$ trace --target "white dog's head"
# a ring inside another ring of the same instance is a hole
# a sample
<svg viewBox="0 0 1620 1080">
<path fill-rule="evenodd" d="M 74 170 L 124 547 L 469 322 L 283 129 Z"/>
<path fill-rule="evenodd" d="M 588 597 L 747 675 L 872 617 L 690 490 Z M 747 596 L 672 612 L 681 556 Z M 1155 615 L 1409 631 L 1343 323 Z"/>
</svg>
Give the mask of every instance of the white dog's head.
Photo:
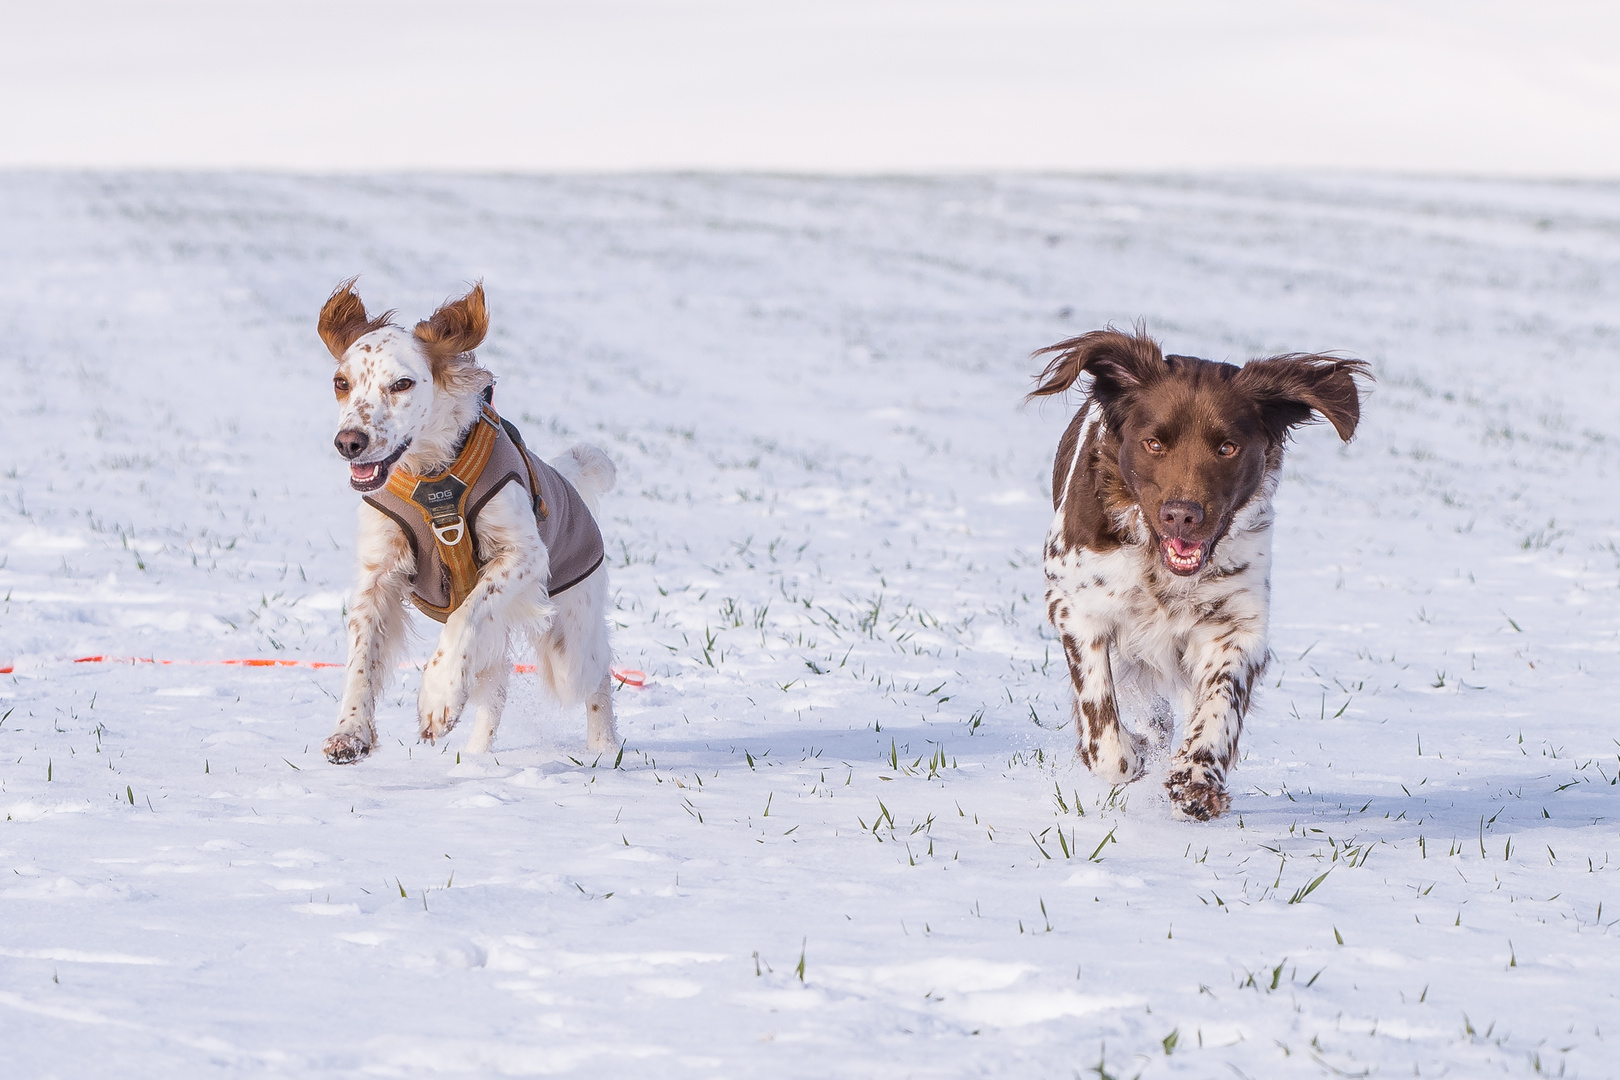
<svg viewBox="0 0 1620 1080">
<path fill-rule="evenodd" d="M 350 280 L 339 285 L 321 311 L 317 330 L 338 364 L 332 383 L 341 409 L 335 446 L 350 463 L 351 485 L 357 491 L 370 492 L 386 484 L 390 468 L 408 454 L 407 467 L 416 472 L 433 473 L 453 462 L 460 435 L 476 419 L 483 395 L 494 379 L 471 355 L 487 333 L 487 312 L 481 282 L 463 297 L 447 302 L 409 333 L 391 323 L 392 311 L 370 319 Z"/>
</svg>

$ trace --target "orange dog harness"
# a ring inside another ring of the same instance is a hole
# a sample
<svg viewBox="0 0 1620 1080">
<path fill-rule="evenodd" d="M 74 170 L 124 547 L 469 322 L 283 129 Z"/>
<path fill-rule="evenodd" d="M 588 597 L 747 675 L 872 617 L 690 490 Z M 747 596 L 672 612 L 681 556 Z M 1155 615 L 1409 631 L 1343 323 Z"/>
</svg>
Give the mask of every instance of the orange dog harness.
<svg viewBox="0 0 1620 1080">
<path fill-rule="evenodd" d="M 453 465 L 435 476 L 421 476 L 396 466 L 383 489 L 365 497 L 366 502 L 393 520 L 404 533 L 415 557 L 412 600 L 421 611 L 442 624 L 465 600 L 476 585 L 482 565 L 477 553 L 476 523 L 479 512 L 506 484 L 516 482 L 529 494 L 539 532 L 550 559 L 548 595 L 555 596 L 584 580 L 602 564 L 604 552 L 600 530 L 579 493 L 559 472 L 526 450 L 519 432 L 486 404 Z"/>
</svg>

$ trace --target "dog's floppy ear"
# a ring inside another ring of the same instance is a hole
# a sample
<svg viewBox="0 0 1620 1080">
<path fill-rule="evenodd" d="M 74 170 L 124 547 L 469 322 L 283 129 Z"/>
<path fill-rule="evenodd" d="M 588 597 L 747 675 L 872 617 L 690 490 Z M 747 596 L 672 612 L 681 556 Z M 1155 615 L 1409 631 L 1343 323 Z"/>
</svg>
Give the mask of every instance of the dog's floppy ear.
<svg viewBox="0 0 1620 1080">
<path fill-rule="evenodd" d="M 1121 395 L 1148 385 L 1166 373 L 1168 368 L 1158 345 L 1139 324 L 1131 335 L 1110 327 L 1063 341 L 1034 353 L 1035 358 L 1055 354 L 1039 377 L 1039 386 L 1025 397 L 1027 401 L 1064 392 L 1084 374 L 1092 377 L 1091 393 L 1107 408 Z"/>
<path fill-rule="evenodd" d="M 1313 412 L 1328 420 L 1344 442 L 1350 441 L 1359 422 L 1360 404 L 1356 377 L 1373 378 L 1365 361 L 1317 354 L 1286 354 L 1249 362 L 1233 377 L 1233 385 L 1250 395 L 1260 405 L 1262 421 L 1273 441 L 1281 440 L 1292 427 L 1310 421 Z"/>
<path fill-rule="evenodd" d="M 368 318 L 364 305 L 354 288 L 357 275 L 339 284 L 322 308 L 318 322 L 318 333 L 335 359 L 340 361 L 348 347 L 361 336 L 387 325 L 394 314 L 391 310 L 375 318 Z"/>
<path fill-rule="evenodd" d="M 424 348 L 436 382 L 444 383 L 452 377 L 452 370 L 465 355 L 472 352 L 483 340 L 487 332 L 488 318 L 482 282 L 477 282 L 464 297 L 445 302 L 429 319 L 419 322 L 414 329 L 414 335 Z"/>
</svg>

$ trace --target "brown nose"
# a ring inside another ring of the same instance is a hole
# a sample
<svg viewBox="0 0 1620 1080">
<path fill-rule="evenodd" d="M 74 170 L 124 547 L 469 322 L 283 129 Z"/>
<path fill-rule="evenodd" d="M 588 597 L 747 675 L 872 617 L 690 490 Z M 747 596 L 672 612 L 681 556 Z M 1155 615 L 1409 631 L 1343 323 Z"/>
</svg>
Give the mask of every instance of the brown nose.
<svg viewBox="0 0 1620 1080">
<path fill-rule="evenodd" d="M 346 459 L 352 460 L 364 452 L 369 444 L 369 436 L 364 432 L 357 429 L 348 429 L 339 432 L 335 438 L 334 443 L 339 453 Z"/>
<path fill-rule="evenodd" d="M 1158 515 L 1160 527 L 1167 537 L 1181 537 L 1186 531 L 1195 529 L 1202 524 L 1205 516 L 1204 508 L 1200 504 L 1185 500 L 1172 500 L 1164 503 Z"/>
</svg>

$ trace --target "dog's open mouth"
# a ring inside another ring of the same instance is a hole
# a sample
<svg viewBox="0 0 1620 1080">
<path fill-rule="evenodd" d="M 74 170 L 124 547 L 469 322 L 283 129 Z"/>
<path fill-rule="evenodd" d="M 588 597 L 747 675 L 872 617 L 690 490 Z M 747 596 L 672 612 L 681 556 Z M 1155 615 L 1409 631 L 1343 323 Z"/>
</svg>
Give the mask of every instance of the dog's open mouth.
<svg viewBox="0 0 1620 1080">
<path fill-rule="evenodd" d="M 1196 573 L 1203 568 L 1207 558 L 1209 541 L 1192 541 L 1179 538 L 1167 538 L 1160 541 L 1160 551 L 1163 564 L 1176 575 L 1185 576 Z"/>
<path fill-rule="evenodd" d="M 351 478 L 350 482 L 353 489 L 360 492 L 369 492 L 381 488 L 387 481 L 390 468 L 399 460 L 410 444 L 410 440 L 406 439 L 387 457 L 377 461 L 365 463 L 350 462 Z"/>
</svg>

